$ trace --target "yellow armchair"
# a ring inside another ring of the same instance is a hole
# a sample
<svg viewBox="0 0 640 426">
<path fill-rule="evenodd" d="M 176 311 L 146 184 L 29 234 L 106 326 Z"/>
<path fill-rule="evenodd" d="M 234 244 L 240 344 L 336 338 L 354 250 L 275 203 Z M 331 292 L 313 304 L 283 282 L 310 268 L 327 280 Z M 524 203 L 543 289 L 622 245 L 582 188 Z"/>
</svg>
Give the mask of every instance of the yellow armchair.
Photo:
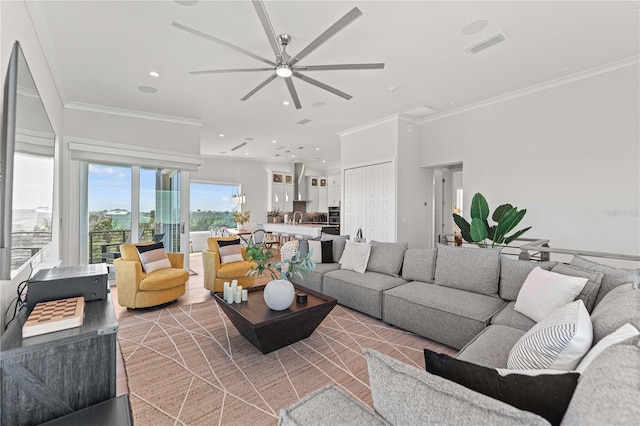
<svg viewBox="0 0 640 426">
<path fill-rule="evenodd" d="M 143 270 L 138 251 L 134 244 L 122 244 L 120 247 L 121 257 L 114 260 L 115 274 L 119 305 L 125 307 L 133 309 L 155 306 L 172 301 L 185 294 L 187 282 L 189 278 L 189 271 L 183 268 L 184 262 L 184 253 L 167 253 L 172 268 L 157 270 L 147 274 Z"/>
<path fill-rule="evenodd" d="M 255 282 L 255 276 L 246 276 L 247 272 L 251 269 L 251 263 L 248 261 L 244 261 L 221 264 L 217 240 L 228 241 L 238 239 L 233 236 L 231 237 L 212 237 L 207 239 L 208 249 L 202 252 L 204 275 L 204 287 L 211 292 L 223 292 L 223 282 L 231 282 L 234 278 L 239 282 L 237 283 L 245 288 L 253 286 Z M 242 251 L 243 258 L 245 253 L 245 249 L 243 246 Z"/>
</svg>

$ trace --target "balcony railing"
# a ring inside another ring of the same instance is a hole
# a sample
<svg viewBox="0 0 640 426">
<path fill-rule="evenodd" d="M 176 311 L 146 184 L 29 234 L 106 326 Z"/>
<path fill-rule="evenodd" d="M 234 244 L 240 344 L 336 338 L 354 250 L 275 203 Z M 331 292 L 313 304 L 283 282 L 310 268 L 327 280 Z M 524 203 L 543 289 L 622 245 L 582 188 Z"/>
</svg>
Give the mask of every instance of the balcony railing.
<svg viewBox="0 0 640 426">
<path fill-rule="evenodd" d="M 18 268 L 27 262 L 41 249 L 51 242 L 52 238 L 52 233 L 49 231 L 18 231 L 11 234 L 12 238 L 11 255 L 11 269 L 13 270 Z"/>
</svg>

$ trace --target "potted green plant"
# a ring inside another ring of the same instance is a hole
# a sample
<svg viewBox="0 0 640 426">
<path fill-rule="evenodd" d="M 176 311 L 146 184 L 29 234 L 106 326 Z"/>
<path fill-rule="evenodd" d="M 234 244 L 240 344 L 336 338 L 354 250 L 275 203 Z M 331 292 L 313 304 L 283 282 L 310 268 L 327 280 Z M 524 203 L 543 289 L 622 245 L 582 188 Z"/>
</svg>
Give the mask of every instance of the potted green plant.
<svg viewBox="0 0 640 426">
<path fill-rule="evenodd" d="M 251 245 L 246 248 L 245 254 L 245 258 L 251 262 L 251 268 L 246 275 L 261 275 L 266 272 L 270 274 L 272 280 L 266 284 L 264 291 L 264 296 L 265 302 L 269 308 L 279 311 L 286 309 L 291 305 L 295 296 L 293 284 L 287 279 L 294 275 L 298 276 L 302 278 L 306 273 L 315 269 L 315 262 L 311 259 L 312 253 L 311 249 L 304 257 L 299 250 L 289 259 L 284 262 L 274 261 L 275 252 L 262 245 Z"/>
<path fill-rule="evenodd" d="M 268 221 L 266 222 L 271 223 L 276 223 L 280 214 L 280 209 L 278 208 L 273 209 L 275 210 L 269 211 L 267 213 Z"/>
<path fill-rule="evenodd" d="M 495 247 L 501 244 L 507 245 L 530 229 L 530 227 L 519 230 L 508 236 L 507 233 L 511 232 L 518 224 L 522 220 L 526 213 L 526 209 L 519 210 L 510 204 L 503 204 L 497 207 L 492 215 L 492 220 L 497 223 L 490 225 L 488 221 L 489 213 L 489 206 L 484 196 L 477 192 L 472 199 L 470 214 L 472 219 L 470 223 L 461 216 L 455 213 L 453 214 L 453 218 L 461 233 L 463 239 L 468 242 L 477 244 L 480 247 Z M 487 240 L 491 241 L 490 246 Z"/>
</svg>

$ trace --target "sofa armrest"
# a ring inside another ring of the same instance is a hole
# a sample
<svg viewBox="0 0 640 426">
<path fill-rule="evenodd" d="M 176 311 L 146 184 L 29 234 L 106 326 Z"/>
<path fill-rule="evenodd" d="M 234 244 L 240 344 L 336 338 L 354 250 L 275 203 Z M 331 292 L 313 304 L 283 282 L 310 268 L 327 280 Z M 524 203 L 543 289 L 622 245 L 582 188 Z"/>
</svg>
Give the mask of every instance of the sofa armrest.
<svg viewBox="0 0 640 426">
<path fill-rule="evenodd" d="M 280 411 L 279 425 L 283 426 L 314 425 L 320 426 L 349 425 L 379 425 L 390 426 L 388 422 L 368 406 L 357 400 L 335 385 L 329 385 L 314 392 L 288 407 Z"/>
<path fill-rule="evenodd" d="M 141 263 L 134 260 L 127 260 L 120 258 L 114 259 L 114 261 L 116 283 L 118 294 L 118 301 L 121 306 L 135 306 L 135 296 L 139 289 L 139 285 L 145 275 L 143 274 Z"/>
<path fill-rule="evenodd" d="M 171 252 L 167 252 L 167 255 L 170 262 L 172 268 L 183 269 L 184 269 L 184 255 L 183 253 Z"/>
</svg>

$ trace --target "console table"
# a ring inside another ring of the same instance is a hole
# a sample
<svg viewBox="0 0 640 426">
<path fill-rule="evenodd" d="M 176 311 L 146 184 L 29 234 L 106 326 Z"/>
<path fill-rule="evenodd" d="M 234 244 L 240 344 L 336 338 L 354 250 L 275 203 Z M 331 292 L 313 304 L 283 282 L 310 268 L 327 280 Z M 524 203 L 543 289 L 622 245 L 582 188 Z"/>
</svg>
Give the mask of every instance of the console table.
<svg viewBox="0 0 640 426">
<path fill-rule="evenodd" d="M 2 376 L 0 398 L 2 405 L 0 424 L 13 425 L 28 425 L 39 424 L 77 411 L 115 397 L 116 391 L 116 337 L 118 325 L 110 294 L 106 299 L 86 302 L 83 326 L 22 339 L 22 327 L 28 315 L 27 309 L 21 311 L 0 339 L 0 371 Z"/>
</svg>

